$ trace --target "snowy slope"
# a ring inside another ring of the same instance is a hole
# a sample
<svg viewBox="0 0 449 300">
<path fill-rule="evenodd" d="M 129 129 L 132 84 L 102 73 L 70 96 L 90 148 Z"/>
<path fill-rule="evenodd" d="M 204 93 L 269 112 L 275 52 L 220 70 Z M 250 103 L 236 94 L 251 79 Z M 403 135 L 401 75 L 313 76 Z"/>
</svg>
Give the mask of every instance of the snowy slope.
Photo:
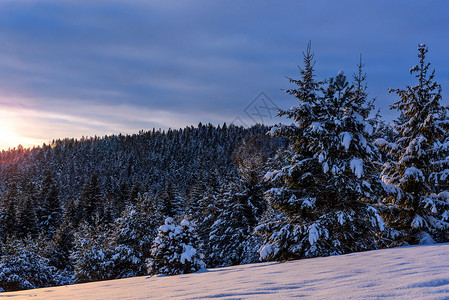
<svg viewBox="0 0 449 300">
<path fill-rule="evenodd" d="M 23 298 L 44 299 L 155 299 L 178 298 L 216 298 L 237 299 L 246 298 L 261 299 L 285 298 L 299 296 L 315 299 L 362 299 L 385 298 L 406 299 L 449 299 L 449 244 L 440 244 L 397 248 L 329 257 L 308 259 L 282 263 L 265 263 L 213 269 L 193 274 L 164 277 L 141 277 L 68 286 L 0 294 L 0 298 L 19 299 Z"/>
</svg>

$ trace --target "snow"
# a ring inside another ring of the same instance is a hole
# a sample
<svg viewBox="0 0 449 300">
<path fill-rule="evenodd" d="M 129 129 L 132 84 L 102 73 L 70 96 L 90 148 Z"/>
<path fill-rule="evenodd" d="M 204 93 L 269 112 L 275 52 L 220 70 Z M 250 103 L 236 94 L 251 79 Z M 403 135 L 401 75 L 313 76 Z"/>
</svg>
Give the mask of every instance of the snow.
<svg viewBox="0 0 449 300">
<path fill-rule="evenodd" d="M 184 227 L 190 226 L 190 222 L 184 219 L 183 219 L 180 224 L 182 226 L 186 226 Z"/>
<path fill-rule="evenodd" d="M 266 258 L 274 251 L 272 246 L 269 244 L 265 245 L 264 245 L 262 249 L 260 249 L 259 253 L 261 258 L 264 259 Z"/>
<path fill-rule="evenodd" d="M 372 125 L 368 123 L 366 123 L 364 129 L 365 133 L 366 133 L 370 136 L 374 135 L 373 134 L 373 132 L 374 130 Z"/>
<path fill-rule="evenodd" d="M 314 197 L 306 197 L 301 199 L 302 201 L 301 208 L 311 208 L 315 206 L 316 198 Z"/>
<path fill-rule="evenodd" d="M 363 174 L 363 160 L 358 158 L 353 158 L 350 162 L 350 167 L 352 171 L 357 177 L 357 178 L 361 178 Z"/>
<path fill-rule="evenodd" d="M 385 229 L 385 224 L 383 220 L 378 213 L 378 212 L 374 207 L 370 206 L 368 209 L 374 216 L 371 221 L 372 221 L 373 226 L 375 223 L 379 227 L 380 231 L 384 231 Z"/>
<path fill-rule="evenodd" d="M 420 237 L 419 245 L 428 245 L 435 244 L 435 242 L 430 235 L 426 232 L 421 232 Z"/>
<path fill-rule="evenodd" d="M 446 210 L 442 215 L 442 219 L 443 221 L 447 221 L 449 218 L 449 211 Z"/>
<path fill-rule="evenodd" d="M 345 222 L 345 218 L 344 220 L 345 215 L 344 212 L 338 211 L 340 212 L 337 212 L 338 221 L 342 226 Z"/>
<path fill-rule="evenodd" d="M 391 143 L 387 142 L 384 138 L 379 138 L 374 141 L 374 145 L 380 148 L 386 147 L 390 150 L 395 151 L 399 149 L 399 146 L 395 143 Z"/>
<path fill-rule="evenodd" d="M 264 179 L 264 180 L 268 181 L 272 180 L 276 180 L 276 178 L 281 172 L 278 170 L 274 170 L 276 171 L 270 171 L 265 174 Z"/>
<path fill-rule="evenodd" d="M 292 195 L 288 201 L 289 203 L 294 204 L 297 202 L 297 199 L 295 195 Z"/>
<path fill-rule="evenodd" d="M 183 248 L 183 253 L 181 254 L 181 258 L 180 260 L 183 265 L 184 263 L 185 265 L 186 261 L 192 262 L 193 261 L 193 257 L 195 256 L 197 252 L 195 248 L 190 245 L 182 244 Z"/>
<path fill-rule="evenodd" d="M 184 299 L 203 298 L 264 299 L 302 297 L 308 299 L 394 299 L 449 299 L 449 261 L 446 256 L 449 251 L 449 244 L 436 244 L 396 248 L 320 258 L 306 259 L 282 263 L 272 262 L 203 270 L 193 274 L 170 276 L 146 276 L 108 281 L 6 293 L 0 295 L 12 299 L 85 299 Z"/>
<path fill-rule="evenodd" d="M 401 179 L 401 182 L 408 180 L 410 178 L 412 178 L 417 181 L 423 180 L 424 176 L 421 170 L 420 170 L 415 167 L 408 167 L 404 172 L 403 179 Z"/>
<path fill-rule="evenodd" d="M 340 173 L 341 170 L 340 170 L 338 166 L 334 165 L 332 167 L 331 173 L 332 171 L 332 174 L 336 175 Z"/>
<path fill-rule="evenodd" d="M 442 199 L 446 199 L 446 201 L 449 201 L 449 191 L 442 191 L 444 192 L 440 192 L 438 195 L 438 197 Z"/>
<path fill-rule="evenodd" d="M 352 134 L 348 132 L 343 132 L 340 134 L 341 138 L 341 142 L 342 146 L 344 146 L 346 151 L 348 151 L 349 147 L 350 147 L 350 143 L 352 139 Z"/>
<path fill-rule="evenodd" d="M 314 132 L 320 132 L 324 131 L 323 124 L 320 122 L 313 122 L 311 125 L 311 131 Z"/>
<path fill-rule="evenodd" d="M 273 136 L 274 135 L 275 135 L 278 129 L 278 127 L 277 126 L 273 126 L 269 132 L 267 133 Z"/>
<path fill-rule="evenodd" d="M 175 230 L 174 229 L 174 225 L 163 225 L 161 226 L 160 226 L 159 230 L 164 231 L 162 232 L 167 232 Z"/>
<path fill-rule="evenodd" d="M 358 134 L 359 140 L 359 144 L 361 147 L 366 149 L 367 147 L 367 141 L 365 137 L 361 134 Z"/>
<path fill-rule="evenodd" d="M 317 240 L 318 242 L 319 236 L 320 238 L 320 233 L 318 225 L 315 223 L 309 227 L 309 241 L 310 245 L 313 245 Z"/>
<path fill-rule="evenodd" d="M 318 159 L 319 163 L 322 163 L 325 159 L 325 155 L 322 153 L 320 153 Z"/>
<path fill-rule="evenodd" d="M 383 147 L 389 143 L 383 138 L 379 138 L 375 140 L 374 143 L 377 147 Z"/>
<path fill-rule="evenodd" d="M 425 222 L 425 221 L 421 216 L 417 215 L 416 215 L 413 220 L 411 224 L 412 227 L 415 228 L 420 228 L 424 226 Z"/>
</svg>

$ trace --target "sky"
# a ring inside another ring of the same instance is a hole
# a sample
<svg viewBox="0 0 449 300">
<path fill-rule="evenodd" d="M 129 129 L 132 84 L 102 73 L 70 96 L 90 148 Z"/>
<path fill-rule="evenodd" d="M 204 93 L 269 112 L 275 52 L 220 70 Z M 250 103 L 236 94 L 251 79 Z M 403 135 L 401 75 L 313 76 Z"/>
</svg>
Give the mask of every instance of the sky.
<svg viewBox="0 0 449 300">
<path fill-rule="evenodd" d="M 368 90 L 385 120 L 392 121 L 398 114 L 388 108 L 398 97 L 388 93 L 388 88 L 404 88 L 415 83 L 408 70 L 417 63 L 417 45 L 422 42 L 429 46 L 428 60 L 436 70 L 436 79 L 443 87 L 443 104 L 448 105 L 449 77 L 449 41 L 447 37 L 449 1 L 333 1 L 329 0 L 281 1 L 182 0 L 176 1 L 55 0 L 1 0 L 0 5 L 0 150 L 21 144 L 27 147 L 49 143 L 58 138 L 116 134 L 132 134 L 142 130 L 179 128 L 200 123 L 250 125 L 257 123 L 272 124 L 278 122 L 273 107 L 286 108 L 296 105 L 297 101 L 282 91 L 292 87 L 286 77 L 298 78 L 303 52 L 310 40 L 316 61 L 315 68 L 318 79 L 336 75 L 341 70 L 351 77 L 362 54 L 368 79 Z"/>
</svg>

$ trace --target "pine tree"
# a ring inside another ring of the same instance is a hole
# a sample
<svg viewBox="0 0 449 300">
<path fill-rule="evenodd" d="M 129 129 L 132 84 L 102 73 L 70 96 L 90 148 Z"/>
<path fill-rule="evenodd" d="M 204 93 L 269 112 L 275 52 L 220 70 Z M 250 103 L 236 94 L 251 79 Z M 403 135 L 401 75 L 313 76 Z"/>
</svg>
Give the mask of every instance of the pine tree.
<svg viewBox="0 0 449 300">
<path fill-rule="evenodd" d="M 74 241 L 73 224 L 68 223 L 66 219 L 59 226 L 54 233 L 50 242 L 48 246 L 47 255 L 49 259 L 49 264 L 55 267 L 60 270 L 65 270 L 69 272 L 73 271 L 73 267 L 72 262 L 70 258 L 70 252 L 74 245 Z"/>
<path fill-rule="evenodd" d="M 60 201 L 59 196 L 59 189 L 55 178 L 53 173 L 47 172 L 43 181 L 37 205 L 38 209 L 37 213 L 39 221 L 39 227 L 47 234 L 51 236 L 54 232 L 58 226 L 62 216 L 62 210 Z"/>
<path fill-rule="evenodd" d="M 69 198 L 63 207 L 63 217 L 62 222 L 64 223 L 65 221 L 68 225 L 69 224 L 74 227 L 75 229 L 80 222 L 81 222 L 82 218 L 82 210 L 80 209 L 78 199 L 73 198 Z"/>
<path fill-rule="evenodd" d="M 13 186 L 9 191 L 3 194 L 0 200 L 0 238 L 1 238 L 0 242 L 4 242 L 8 236 L 14 235 L 16 226 L 16 200 L 18 196 L 17 190 Z"/>
<path fill-rule="evenodd" d="M 96 215 L 102 207 L 102 202 L 103 196 L 100 189 L 99 182 L 98 173 L 93 173 L 89 181 L 85 185 L 79 199 L 79 203 L 78 207 L 81 213 L 82 219 L 92 224 L 93 224 Z"/>
<path fill-rule="evenodd" d="M 177 209 L 176 205 L 177 199 L 177 193 L 171 179 L 169 179 L 165 185 L 163 189 L 158 195 L 158 200 L 157 200 L 160 204 L 160 210 L 163 216 L 167 217 L 171 217 L 177 214 Z"/>
<path fill-rule="evenodd" d="M 34 235 L 38 232 L 37 221 L 35 210 L 36 210 L 33 202 L 31 196 L 22 192 L 17 200 L 18 204 L 16 210 L 15 224 L 14 228 L 15 234 L 17 238 L 23 238 L 29 234 Z"/>
<path fill-rule="evenodd" d="M 162 274 L 171 275 L 191 273 L 197 271 L 205 266 L 202 260 L 201 247 L 197 233 L 196 235 L 194 224 L 184 219 L 179 226 L 175 224 L 173 219 L 169 217 L 165 220 L 165 224 L 159 227 L 157 236 L 154 241 L 151 251 L 151 255 L 147 262 L 148 274 Z"/>
<path fill-rule="evenodd" d="M 205 263 L 210 267 L 218 267 L 229 266 L 239 264 L 243 258 L 243 254 L 245 250 L 245 242 L 252 230 L 253 223 L 251 211 L 247 204 L 247 196 L 236 191 L 238 187 L 229 183 L 218 197 L 217 206 L 219 206 L 218 213 L 212 225 L 208 229 L 209 234 L 206 248 L 210 251 L 206 254 Z"/>
<path fill-rule="evenodd" d="M 2 246 L 2 255 L 0 258 L 0 291 L 13 291 L 38 288 L 66 284 L 70 283 L 70 279 L 64 276 L 54 267 L 49 265 L 48 260 L 42 254 L 42 245 L 36 241 L 28 238 L 23 240 L 11 238 Z"/>
<path fill-rule="evenodd" d="M 113 225 L 113 233 L 116 246 L 114 250 L 115 254 L 113 255 L 116 267 L 119 271 L 119 278 L 146 275 L 146 264 L 145 259 L 150 256 L 152 244 L 157 232 L 157 225 L 161 223 L 162 217 L 160 213 L 155 207 L 154 199 L 147 193 L 138 195 L 134 205 L 130 205 L 125 209 L 120 218 L 116 219 Z"/>
<path fill-rule="evenodd" d="M 133 184 L 130 189 L 129 194 L 127 198 L 126 203 L 128 205 L 134 203 L 135 203 L 136 200 L 138 196 L 142 189 L 141 184 L 139 180 L 135 180 Z"/>
<path fill-rule="evenodd" d="M 237 145 L 232 158 L 237 171 L 242 178 L 250 183 L 250 184 L 255 185 L 259 184 L 267 170 L 266 169 L 267 162 L 269 155 L 270 139 L 265 135 L 258 134 L 245 137 Z"/>
<path fill-rule="evenodd" d="M 297 88 L 285 91 L 299 100 L 299 105 L 287 110 L 280 110 L 279 115 L 293 119 L 295 123 L 291 125 L 279 125 L 272 128 L 271 134 L 289 139 L 291 144 L 285 155 L 286 164 L 281 168 L 267 173 L 265 177 L 275 186 L 265 193 L 268 204 L 285 215 L 276 221 L 260 225 L 256 230 L 265 236 L 265 243 L 260 250 L 261 258 L 282 260 L 296 258 L 338 254 L 378 248 L 376 232 L 383 229 L 383 222 L 372 205 L 380 187 L 374 163 L 376 159 L 376 149 L 370 141 L 372 127 L 367 120 L 372 105 L 368 103 L 361 84 L 356 89 L 348 83 L 342 71 L 325 83 L 316 81 L 313 72 L 314 61 L 309 45 L 304 56 L 305 66 L 299 80 L 289 79 Z"/>
<path fill-rule="evenodd" d="M 73 262 L 74 270 L 73 278 L 75 283 L 80 283 L 113 279 L 117 279 L 113 259 L 115 245 L 109 228 L 104 225 L 91 226 L 87 222 L 83 222 L 75 233 L 74 236 L 74 247 L 70 256 L 70 258 Z"/>
<path fill-rule="evenodd" d="M 415 86 L 408 86 L 403 90 L 399 89 L 389 90 L 399 95 L 399 100 L 392 105 L 391 109 L 397 109 L 401 114 L 394 127 L 399 135 L 393 143 L 381 138 L 376 141 L 376 145 L 388 152 L 390 159 L 384 166 L 382 172 L 382 179 L 386 186 L 389 195 L 383 201 L 385 205 L 384 217 L 387 222 L 394 230 L 390 232 L 390 237 L 394 239 L 393 243 L 407 243 L 411 244 L 447 241 L 449 237 L 447 231 L 449 227 L 449 194 L 447 190 L 447 186 L 449 171 L 448 140 L 449 120 L 447 114 L 447 108 L 441 105 L 441 86 L 434 81 L 435 71 L 430 72 L 430 63 L 425 62 L 428 49 L 425 45 L 419 44 L 418 49 L 419 64 L 410 69 L 410 73 L 414 75 L 418 82 Z"/>
</svg>

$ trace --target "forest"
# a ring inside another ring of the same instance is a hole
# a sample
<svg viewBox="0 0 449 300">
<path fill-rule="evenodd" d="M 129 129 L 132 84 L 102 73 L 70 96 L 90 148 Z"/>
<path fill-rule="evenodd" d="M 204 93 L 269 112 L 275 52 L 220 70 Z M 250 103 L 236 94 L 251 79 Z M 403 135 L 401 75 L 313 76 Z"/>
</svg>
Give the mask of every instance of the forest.
<svg viewBox="0 0 449 300">
<path fill-rule="evenodd" d="M 292 108 L 279 111 L 279 115 L 287 118 L 293 123 L 268 126 L 260 124 L 247 128 L 231 125 L 200 124 L 180 129 L 142 131 L 137 134 L 55 140 L 48 145 L 28 149 L 20 147 L 0 152 L 0 292 L 155 274 L 173 275 L 193 272 L 202 269 L 275 260 L 279 261 L 340 254 L 406 245 L 449 242 L 449 109 L 442 105 L 441 86 L 436 82 L 435 73 L 426 60 L 427 46 L 420 44 L 418 48 L 418 63 L 409 70 L 417 85 L 389 91 L 397 95 L 397 101 L 390 106 L 400 115 L 392 124 L 386 123 L 375 110 L 374 101 L 369 99 L 363 61 L 349 79 L 340 71 L 333 77 L 317 80 L 314 68 L 314 56 L 309 45 L 305 52 L 299 78 L 289 78 L 291 88 L 284 91 L 292 97 Z"/>
</svg>

